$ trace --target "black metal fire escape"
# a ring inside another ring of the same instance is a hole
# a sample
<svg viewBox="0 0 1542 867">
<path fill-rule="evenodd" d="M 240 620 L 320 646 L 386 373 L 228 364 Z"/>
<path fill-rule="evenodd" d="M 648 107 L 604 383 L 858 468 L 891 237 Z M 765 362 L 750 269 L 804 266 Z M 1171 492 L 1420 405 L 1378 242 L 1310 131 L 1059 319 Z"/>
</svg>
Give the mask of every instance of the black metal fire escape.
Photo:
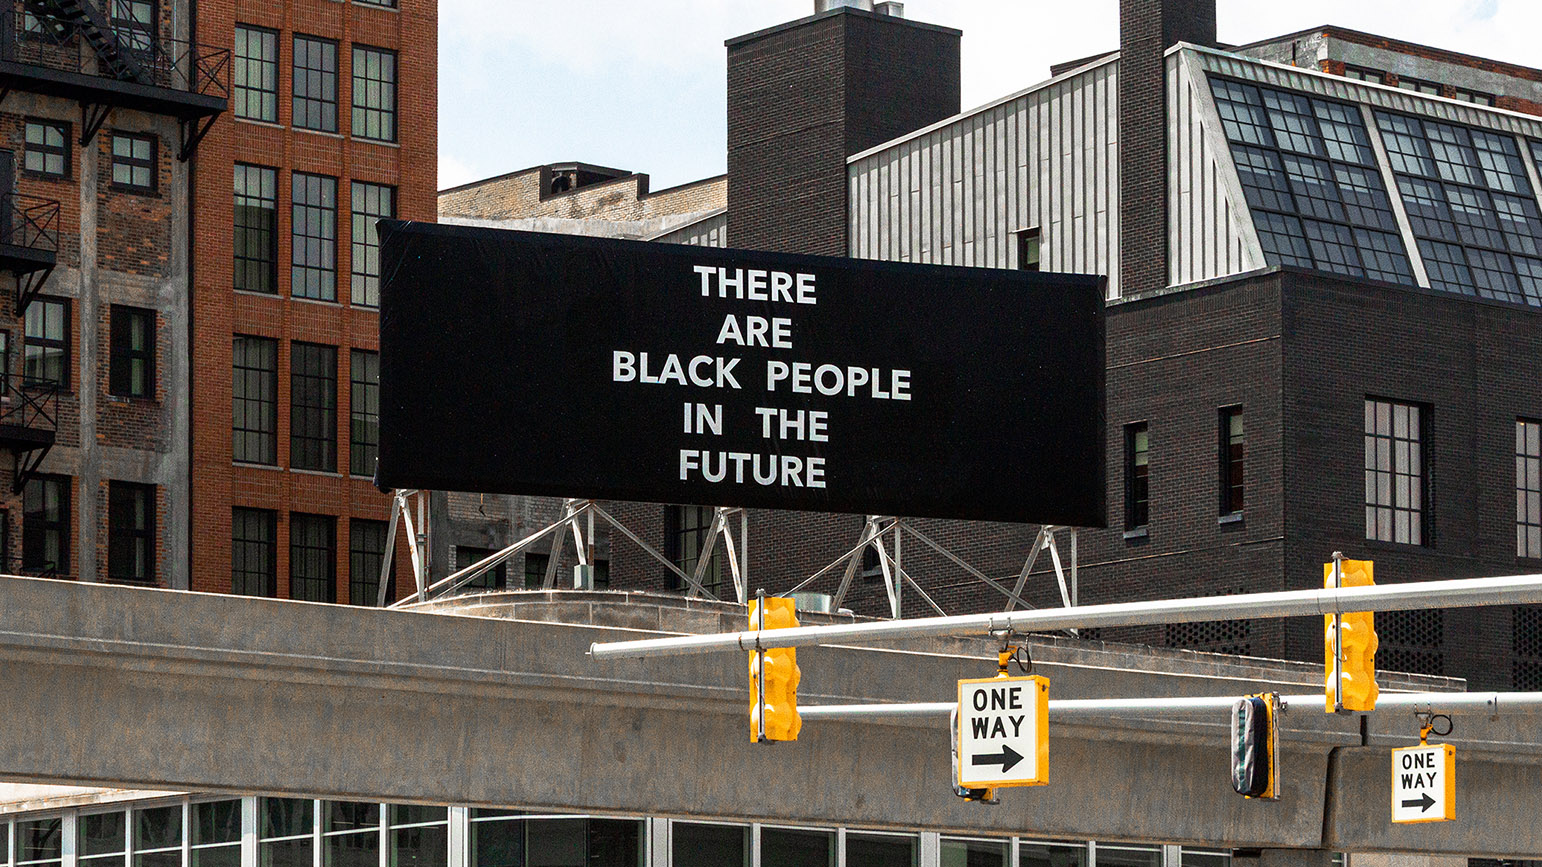
<svg viewBox="0 0 1542 867">
<path fill-rule="evenodd" d="M 79 103 L 82 111 L 80 146 L 89 145 L 115 106 L 178 118 L 182 128 L 178 159 L 187 160 L 227 106 L 230 50 L 217 49 L 119 27 L 91 0 L 0 0 L 0 102 L 12 89 L 71 98 Z"/>
</svg>

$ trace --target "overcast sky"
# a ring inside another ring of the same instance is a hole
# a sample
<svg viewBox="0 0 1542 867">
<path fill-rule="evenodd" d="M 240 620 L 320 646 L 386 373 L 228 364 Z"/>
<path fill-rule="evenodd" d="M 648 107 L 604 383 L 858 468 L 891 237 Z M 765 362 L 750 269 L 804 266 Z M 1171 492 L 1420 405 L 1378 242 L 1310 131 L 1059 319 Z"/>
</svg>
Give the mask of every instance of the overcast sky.
<svg viewBox="0 0 1542 867">
<path fill-rule="evenodd" d="M 725 39 L 811 14 L 814 0 L 440 0 L 439 183 L 446 187 L 543 163 L 580 161 L 650 173 L 655 190 L 725 171 Z M 1542 3 L 1537 0 L 1219 0 L 1219 39 L 1237 45 L 1327 23 L 1507 61 L 1542 67 Z M 1117 0 L 906 0 L 907 18 L 962 29 L 963 107 L 980 105 L 1046 78 L 1049 64 L 1118 47 Z"/>
</svg>

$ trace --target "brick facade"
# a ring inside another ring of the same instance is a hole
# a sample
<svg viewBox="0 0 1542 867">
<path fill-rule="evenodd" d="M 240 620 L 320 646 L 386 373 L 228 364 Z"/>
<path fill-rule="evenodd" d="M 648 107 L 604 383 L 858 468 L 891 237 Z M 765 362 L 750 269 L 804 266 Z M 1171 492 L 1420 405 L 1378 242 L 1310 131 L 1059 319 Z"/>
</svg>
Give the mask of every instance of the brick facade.
<svg viewBox="0 0 1542 867">
<path fill-rule="evenodd" d="M 649 190 L 649 176 L 645 174 L 626 174 L 620 177 L 595 180 L 565 191 L 553 192 L 554 168 L 548 164 L 464 185 L 440 192 L 438 198 L 438 213 L 441 218 L 456 217 L 486 219 L 529 219 L 542 217 L 623 221 L 639 221 L 658 217 L 715 210 L 726 206 L 726 176 L 717 176 L 654 192 Z"/>
<path fill-rule="evenodd" d="M 729 40 L 727 86 L 728 239 L 736 248 L 834 255 L 847 254 L 846 157 L 959 112 L 959 31 L 843 7 L 799 21 Z"/>
<path fill-rule="evenodd" d="M 390 502 L 367 477 L 350 475 L 350 349 L 378 350 L 378 312 L 351 303 L 351 180 L 395 187 L 397 215 L 404 219 L 435 220 L 437 100 L 437 7 L 434 0 L 400 0 L 399 8 L 326 0 L 288 0 L 278 3 L 243 1 L 201 5 L 198 29 L 203 41 L 229 47 L 237 23 L 278 31 L 278 124 L 225 116 L 198 151 L 194 196 L 199 219 L 195 235 L 193 490 L 193 590 L 231 592 L 233 506 L 277 511 L 277 596 L 290 597 L 290 513 L 335 517 L 336 601 L 349 603 L 349 526 L 353 519 L 386 520 Z M 232 446 L 232 339 L 237 333 L 278 340 L 277 464 L 272 467 L 234 464 Z M 336 347 L 336 472 L 314 472 L 290 467 L 290 351 L 294 340 Z M 270 295 L 233 291 L 232 176 L 236 161 L 277 169 L 278 292 Z M 291 229 L 291 174 L 297 171 L 336 178 L 335 303 L 290 298 Z M 337 41 L 338 134 L 301 130 L 292 124 L 293 38 L 297 33 Z M 350 135 L 353 45 L 390 49 L 397 53 L 396 141 L 382 143 Z M 396 548 L 397 594 L 412 584 L 405 541 L 399 533 Z"/>
</svg>

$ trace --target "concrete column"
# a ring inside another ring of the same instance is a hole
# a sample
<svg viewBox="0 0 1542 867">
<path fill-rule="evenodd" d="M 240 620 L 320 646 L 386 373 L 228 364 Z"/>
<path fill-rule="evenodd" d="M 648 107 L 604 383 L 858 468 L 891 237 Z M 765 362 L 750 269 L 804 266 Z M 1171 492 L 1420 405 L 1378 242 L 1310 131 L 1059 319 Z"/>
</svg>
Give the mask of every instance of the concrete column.
<svg viewBox="0 0 1542 867">
<path fill-rule="evenodd" d="M 98 263 L 98 167 L 101 142 L 110 132 L 105 129 L 79 150 L 80 232 L 80 278 L 77 296 L 74 300 L 74 315 L 79 326 L 79 342 L 74 351 L 75 375 L 73 383 L 79 406 L 79 452 L 76 473 L 76 494 L 72 502 L 77 533 L 74 545 L 74 570 L 80 581 L 94 582 L 104 577 L 98 555 L 99 526 L 102 518 L 97 507 L 101 471 L 96 432 L 98 378 L 97 374 L 98 346 L 97 307 L 101 297 Z"/>
</svg>

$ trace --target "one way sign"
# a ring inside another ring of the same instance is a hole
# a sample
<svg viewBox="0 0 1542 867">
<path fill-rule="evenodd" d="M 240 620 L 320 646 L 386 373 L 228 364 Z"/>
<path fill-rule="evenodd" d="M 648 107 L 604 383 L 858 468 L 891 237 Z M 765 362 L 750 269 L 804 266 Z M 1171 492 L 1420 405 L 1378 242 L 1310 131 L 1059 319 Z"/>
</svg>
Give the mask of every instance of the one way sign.
<svg viewBox="0 0 1542 867">
<path fill-rule="evenodd" d="M 1423 745 L 1392 750 L 1392 823 L 1414 823 L 1453 820 L 1454 816 L 1455 795 L 1454 764 L 1455 748 L 1450 745 Z"/>
<path fill-rule="evenodd" d="M 1047 722 L 1049 681 L 1042 677 L 1002 677 L 959 681 L 958 730 L 958 785 L 970 789 L 1042 785 L 1048 782 L 1048 757 Z"/>
</svg>

